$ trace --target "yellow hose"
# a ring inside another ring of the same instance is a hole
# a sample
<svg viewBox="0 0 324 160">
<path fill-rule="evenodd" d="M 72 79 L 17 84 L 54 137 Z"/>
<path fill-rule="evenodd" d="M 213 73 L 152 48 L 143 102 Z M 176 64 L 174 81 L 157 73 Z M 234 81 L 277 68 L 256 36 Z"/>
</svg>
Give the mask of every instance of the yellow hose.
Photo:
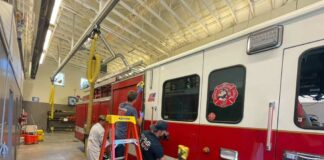
<svg viewBox="0 0 324 160">
<path fill-rule="evenodd" d="M 96 48 L 96 43 L 98 39 L 98 35 L 96 33 L 93 39 L 90 50 L 89 61 L 88 59 L 87 78 L 89 83 L 90 89 L 90 90 L 87 115 L 86 128 L 86 133 L 89 134 L 91 126 L 92 113 L 92 109 L 94 93 L 94 86 L 96 81 L 97 81 L 100 71 L 101 59 L 99 55 L 95 54 Z"/>
<path fill-rule="evenodd" d="M 50 117 L 48 118 L 53 119 L 54 117 L 54 106 L 55 92 L 55 88 L 54 84 L 52 84 L 50 92 L 49 101 L 50 107 L 51 105 L 51 110 Z"/>
</svg>

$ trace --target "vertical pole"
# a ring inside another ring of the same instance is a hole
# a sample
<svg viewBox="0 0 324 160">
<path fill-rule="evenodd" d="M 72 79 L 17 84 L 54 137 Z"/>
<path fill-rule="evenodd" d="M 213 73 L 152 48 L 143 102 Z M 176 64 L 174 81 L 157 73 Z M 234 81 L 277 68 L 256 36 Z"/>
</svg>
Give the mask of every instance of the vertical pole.
<svg viewBox="0 0 324 160">
<path fill-rule="evenodd" d="M 89 134 L 90 132 L 92 121 L 93 104 L 94 91 L 94 87 L 95 83 L 91 83 L 89 84 L 90 86 L 89 101 L 87 109 L 87 113 L 86 126 L 86 133 Z"/>
</svg>

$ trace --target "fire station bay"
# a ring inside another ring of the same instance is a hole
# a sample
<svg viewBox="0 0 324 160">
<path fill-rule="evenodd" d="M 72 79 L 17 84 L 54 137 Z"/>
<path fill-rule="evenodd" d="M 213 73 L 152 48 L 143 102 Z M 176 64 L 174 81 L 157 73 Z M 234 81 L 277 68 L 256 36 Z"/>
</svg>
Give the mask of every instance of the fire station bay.
<svg viewBox="0 0 324 160">
<path fill-rule="evenodd" d="M 0 160 L 324 160 L 324 0 L 0 0 Z"/>
</svg>

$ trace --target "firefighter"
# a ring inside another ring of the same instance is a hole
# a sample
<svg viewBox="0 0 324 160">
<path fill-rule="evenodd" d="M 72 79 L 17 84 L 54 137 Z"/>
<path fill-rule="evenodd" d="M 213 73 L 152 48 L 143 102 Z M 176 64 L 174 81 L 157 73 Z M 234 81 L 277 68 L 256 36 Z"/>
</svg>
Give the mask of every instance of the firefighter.
<svg viewBox="0 0 324 160">
<path fill-rule="evenodd" d="M 94 125 L 92 127 L 89 134 L 87 146 L 87 160 L 97 160 L 99 159 L 101 146 L 105 130 L 105 125 L 107 125 L 106 118 L 104 115 L 100 115 L 99 117 L 99 121 Z"/>
<path fill-rule="evenodd" d="M 143 158 L 143 160 L 164 160 L 166 159 L 163 152 L 163 148 L 160 142 L 160 140 L 166 140 L 169 134 L 167 130 L 168 126 L 166 122 L 161 120 L 159 121 L 157 121 L 157 123 L 153 125 L 151 125 L 150 130 L 146 131 L 144 131 L 141 135 L 140 145 L 141 147 Z"/>
<path fill-rule="evenodd" d="M 139 117 L 136 110 L 133 106 L 133 102 L 136 100 L 137 96 L 137 92 L 133 91 L 129 91 L 127 97 L 127 102 L 124 102 L 119 105 L 118 111 L 118 115 L 123 116 L 134 116 L 137 121 L 136 123 L 140 126 L 142 124 L 143 114 L 141 111 Z M 116 125 L 115 139 L 126 139 L 127 133 L 127 123 L 123 122 L 118 122 Z M 125 146 L 122 144 L 121 144 L 117 146 L 115 151 L 116 157 L 120 157 L 124 156 L 125 151 Z"/>
</svg>

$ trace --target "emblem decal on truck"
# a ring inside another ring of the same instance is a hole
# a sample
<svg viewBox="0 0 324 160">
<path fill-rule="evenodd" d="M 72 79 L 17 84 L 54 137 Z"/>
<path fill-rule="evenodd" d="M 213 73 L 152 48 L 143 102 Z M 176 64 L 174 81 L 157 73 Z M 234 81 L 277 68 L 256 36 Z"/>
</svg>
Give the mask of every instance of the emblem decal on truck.
<svg viewBox="0 0 324 160">
<path fill-rule="evenodd" d="M 235 84 L 231 83 L 229 83 L 225 82 L 221 84 L 216 86 L 212 95 L 212 97 L 214 105 L 219 106 L 217 107 L 225 108 L 230 106 L 234 104 L 235 103 L 238 96 L 238 92 Z"/>
<path fill-rule="evenodd" d="M 214 121 L 216 118 L 216 114 L 214 112 L 210 112 L 212 113 L 209 113 L 207 119 L 208 117 L 208 121 Z"/>
</svg>

